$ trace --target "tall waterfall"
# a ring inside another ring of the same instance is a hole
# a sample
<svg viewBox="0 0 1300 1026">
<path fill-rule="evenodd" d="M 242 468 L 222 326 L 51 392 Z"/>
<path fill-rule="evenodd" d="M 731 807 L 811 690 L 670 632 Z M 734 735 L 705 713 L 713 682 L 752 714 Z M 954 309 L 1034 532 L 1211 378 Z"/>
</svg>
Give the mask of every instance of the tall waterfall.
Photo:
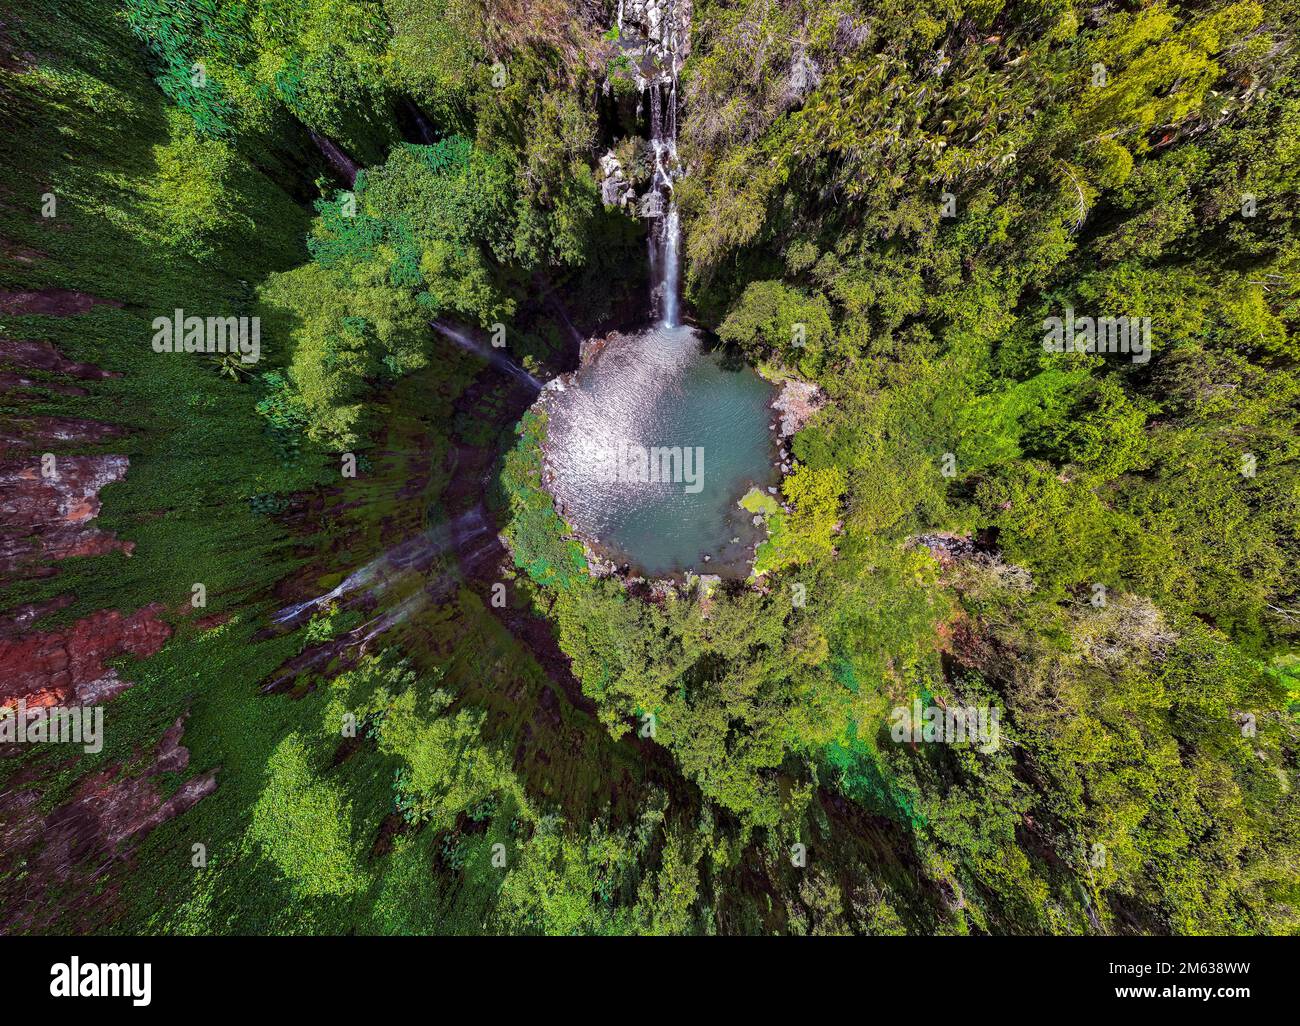
<svg viewBox="0 0 1300 1026">
<path fill-rule="evenodd" d="M 668 214 L 662 221 L 662 238 L 663 258 L 661 262 L 663 273 L 661 314 L 660 321 L 663 326 L 669 328 L 676 327 L 678 322 L 678 298 L 680 258 L 680 220 L 675 202 L 670 205 Z"/>
<path fill-rule="evenodd" d="M 680 316 L 681 221 L 674 193 L 675 182 L 685 173 L 678 160 L 678 89 L 680 68 L 690 49 L 691 0 L 621 0 L 617 14 L 620 45 L 637 66 L 637 83 L 644 101 L 637 112 L 648 111 L 648 137 L 653 156 L 653 173 L 637 204 L 639 214 L 648 221 L 648 235 L 651 313 L 661 327 L 677 328 Z M 608 205 L 633 199 L 624 184 L 623 171 L 611 152 L 601 163 L 607 177 L 603 190 Z"/>
<path fill-rule="evenodd" d="M 689 22 L 681 22 L 675 0 L 666 0 L 662 7 L 650 12 L 652 27 L 660 30 L 660 61 L 666 65 L 647 85 L 650 95 L 650 139 L 656 164 L 650 194 L 656 196 L 658 216 L 652 222 L 649 233 L 652 308 L 662 327 L 677 327 L 679 314 L 680 218 L 674 194 L 674 179 L 681 174 L 677 150 L 677 122 L 678 84 L 683 35 L 689 31 Z"/>
<path fill-rule="evenodd" d="M 677 69 L 674 52 L 670 82 L 650 81 L 650 139 L 654 154 L 655 165 L 651 189 L 647 196 L 651 203 L 650 211 L 654 215 L 649 232 L 652 307 L 663 327 L 677 327 L 680 254 L 680 219 L 674 195 L 674 178 L 677 173 L 676 102 Z"/>
</svg>

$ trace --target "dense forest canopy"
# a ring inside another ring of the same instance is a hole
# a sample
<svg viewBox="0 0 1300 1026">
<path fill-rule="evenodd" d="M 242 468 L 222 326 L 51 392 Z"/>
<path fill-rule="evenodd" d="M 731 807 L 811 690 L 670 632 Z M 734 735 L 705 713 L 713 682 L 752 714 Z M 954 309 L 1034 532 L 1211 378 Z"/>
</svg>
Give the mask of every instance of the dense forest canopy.
<svg viewBox="0 0 1300 1026">
<path fill-rule="evenodd" d="M 44 0 L 6 13 L 0 45 L 0 329 L 3 520 L 0 704 L 82 702 L 109 680 L 102 751 L 0 744 L 0 921 L 9 932 L 726 933 L 1293 933 L 1300 929 L 1300 97 L 1299 3 L 1027 0 L 694 0 L 679 88 L 684 303 L 692 319 L 774 380 L 816 384 L 826 401 L 799 432 L 749 580 L 655 586 L 595 574 L 543 485 L 544 418 L 467 342 L 502 332 L 510 360 L 543 381 L 576 365 L 577 343 L 645 313 L 646 221 L 602 200 L 602 154 L 614 153 L 632 183 L 652 176 L 635 65 L 616 26 L 623 5 L 597 0 Z M 149 323 L 174 311 L 260 319 L 261 358 L 153 351 Z M 899 733 L 899 717 L 920 708 L 994 714 L 996 744 Z M 68 495 L 38 480 L 45 453 L 71 468 L 98 534 L 41 520 Z M 115 796 L 80 835 L 69 811 L 106 792 Z M 476 553 L 501 533 L 503 562 L 487 568 Z"/>
</svg>

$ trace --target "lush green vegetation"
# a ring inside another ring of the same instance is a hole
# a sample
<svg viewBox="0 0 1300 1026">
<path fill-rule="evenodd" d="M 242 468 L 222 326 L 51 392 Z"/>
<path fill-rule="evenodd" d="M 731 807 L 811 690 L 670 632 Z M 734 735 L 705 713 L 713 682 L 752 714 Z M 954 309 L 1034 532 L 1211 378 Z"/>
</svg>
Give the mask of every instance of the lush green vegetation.
<svg viewBox="0 0 1300 1026">
<path fill-rule="evenodd" d="M 88 778 L 125 787 L 180 716 L 190 763 L 150 778 L 162 797 L 213 771 L 217 790 L 123 847 L 133 871 L 105 882 L 93 857 L 40 880 L 40 841 L 0 857 L 0 914 L 14 931 L 521 933 L 1293 933 L 1300 929 L 1300 569 L 1300 178 L 1299 4 L 1206 2 L 695 0 L 693 50 L 682 76 L 686 299 L 700 320 L 753 363 L 819 384 L 829 401 L 796 437 L 780 498 L 755 491 L 742 504 L 769 527 L 749 580 L 652 588 L 594 576 L 541 481 L 545 419 L 429 323 L 506 334 L 505 355 L 539 374 L 572 366 L 573 336 L 621 317 L 643 290 L 644 227 L 600 203 L 596 161 L 612 146 L 634 182 L 649 172 L 628 127 L 638 98 L 610 27 L 614 5 L 423 3 L 412 0 L 57 0 L 49 16 L 14 15 L 0 59 L 0 115 L 20 128 L 0 143 L 0 293 L 74 291 L 110 301 L 80 314 L 5 314 L 0 337 L 39 341 L 118 376 L 75 382 L 38 368 L 1 399 L 19 467 L 39 454 L 127 454 L 130 472 L 103 490 L 98 524 L 135 548 L 67 559 L 5 582 L 5 610 L 50 605 L 30 631 L 60 631 L 105 608 L 130 614 L 155 602 L 172 635 L 156 656 L 112 661 L 132 686 L 108 704 L 104 752 L 81 757 L 33 749 L 0 765 L 0 786 L 48 813 L 75 799 Z M 150 320 L 173 309 L 262 319 L 261 364 L 150 349 Z M 1147 353 L 1049 352 L 1043 328 L 1069 309 L 1079 316 L 1151 318 Z M 451 539 L 419 567 L 273 628 L 275 610 L 328 592 L 380 554 L 414 538 Z M 912 705 L 997 712 L 997 744 L 899 741 L 890 721 Z M 62 418 L 116 426 L 122 434 L 75 442 L 39 433 Z M 510 559 L 485 571 L 470 558 L 501 531 Z M 340 147 L 362 167 L 348 183 L 321 148 Z M 449 527 L 470 512 L 492 520 L 466 541 Z M 27 804 L 0 804 L 6 838 Z M 363 643 L 368 627 L 391 613 L 391 630 Z"/>
<path fill-rule="evenodd" d="M 702 169 L 683 184 L 693 299 L 741 346 L 814 376 L 833 401 L 794 444 L 799 467 L 784 486 L 794 508 L 767 558 L 773 594 L 806 580 L 822 665 L 850 680 L 859 695 L 993 701 L 1006 710 L 998 755 L 915 753 L 890 743 L 877 715 L 846 721 L 826 754 L 841 789 L 911 813 L 922 850 L 965 901 L 960 916 L 972 929 L 1075 930 L 1092 927 L 1218 932 L 1294 930 L 1295 718 L 1278 672 L 1295 640 L 1297 485 L 1295 336 L 1297 87 L 1290 53 L 1295 10 L 1252 3 L 1112 5 L 1106 10 L 1054 3 L 874 5 L 870 19 L 847 5 L 706 3 L 695 12 L 703 44 L 688 70 L 687 151 Z M 1044 352 L 1041 324 L 1067 307 L 1097 316 L 1151 317 L 1150 362 L 1115 354 Z M 949 562 L 939 571 L 908 542 L 919 533 L 976 531 L 997 553 Z M 808 60 L 820 78 L 796 96 L 786 69 Z M 883 615 L 873 594 L 892 578 L 892 607 Z M 738 45 L 758 20 L 767 48 Z M 793 323 L 806 323 L 807 349 L 791 348 Z M 1244 713 L 1257 717 L 1257 734 L 1239 729 Z"/>
</svg>

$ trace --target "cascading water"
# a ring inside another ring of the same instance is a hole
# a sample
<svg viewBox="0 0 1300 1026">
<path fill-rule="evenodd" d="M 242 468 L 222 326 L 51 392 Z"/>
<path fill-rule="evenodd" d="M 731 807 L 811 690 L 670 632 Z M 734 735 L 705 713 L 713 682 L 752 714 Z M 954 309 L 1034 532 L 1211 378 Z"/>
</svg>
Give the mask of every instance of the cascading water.
<svg viewBox="0 0 1300 1026">
<path fill-rule="evenodd" d="M 621 0 L 617 37 L 619 48 L 637 77 L 636 119 L 645 126 L 643 141 L 631 146 L 622 141 L 601 157 L 602 196 L 607 206 L 641 216 L 647 226 L 651 325 L 593 348 L 576 375 L 545 392 L 541 401 L 548 415 L 543 476 L 561 514 L 583 538 L 596 564 L 608 570 L 621 564 L 651 576 L 673 575 L 698 569 L 721 576 L 747 577 L 763 531 L 739 500 L 753 487 L 775 490 L 774 460 L 769 432 L 771 387 L 750 369 L 736 373 L 703 333 L 681 323 L 680 279 L 682 226 L 674 189 L 685 173 L 678 156 L 679 73 L 690 47 L 691 0 Z"/>
<path fill-rule="evenodd" d="M 679 20 L 675 3 L 669 2 L 661 16 L 660 59 L 668 65 L 647 83 L 650 113 L 650 141 L 654 156 L 654 171 L 651 185 L 646 197 L 652 222 L 649 233 L 649 255 L 652 309 L 661 327 L 674 329 L 679 323 L 680 219 L 674 194 L 674 180 L 681 175 L 677 150 L 677 89 L 684 27 Z"/>
<path fill-rule="evenodd" d="M 499 351 L 478 340 L 468 333 L 441 321 L 435 321 L 431 324 L 437 331 L 463 349 L 483 359 L 510 377 L 534 390 L 540 390 L 544 384 L 534 376 L 510 360 Z"/>
<path fill-rule="evenodd" d="M 664 271 L 662 313 L 661 322 L 663 326 L 669 328 L 676 327 L 678 322 L 678 282 L 680 262 L 679 248 L 680 242 L 680 225 L 679 214 L 675 204 L 672 204 L 664 221 L 663 232 L 663 257 L 662 264 Z"/>
<path fill-rule="evenodd" d="M 617 34 L 620 48 L 635 68 L 639 96 L 636 118 L 648 117 L 648 139 L 653 163 L 649 182 L 643 185 L 628 177 L 613 149 L 602 158 L 602 196 L 607 206 L 622 206 L 648 220 L 648 254 L 651 313 L 660 328 L 676 328 L 679 323 L 679 282 L 681 227 L 673 187 L 683 173 L 677 151 L 678 87 L 680 68 L 690 49 L 691 0 L 620 0 L 617 19 Z"/>
<path fill-rule="evenodd" d="M 295 623 L 307 612 L 325 608 L 334 601 L 362 591 L 374 597 L 388 590 L 404 574 L 425 572 L 436 557 L 449 550 L 454 544 L 464 546 L 466 539 L 473 539 L 488 532 L 488 526 L 480 510 L 474 509 L 457 517 L 448 523 L 432 528 L 381 553 L 362 567 L 354 571 L 333 588 L 317 597 L 284 607 L 273 616 L 273 622 L 278 624 Z"/>
<path fill-rule="evenodd" d="M 597 573 L 630 572 L 658 577 L 694 572 L 745 579 L 750 573 L 755 548 L 765 536 L 762 520 L 739 502 L 754 487 L 770 496 L 776 492 L 775 453 L 770 431 L 772 387 L 749 368 L 737 371 L 704 333 L 682 323 L 680 284 L 682 224 L 674 190 L 685 172 L 678 155 L 679 72 L 690 51 L 691 0 L 621 0 L 616 38 L 623 77 L 634 73 L 637 93 L 636 120 L 644 126 L 641 140 L 620 140 L 600 158 L 601 192 L 605 205 L 642 218 L 647 228 L 651 323 L 631 333 L 611 333 L 588 350 L 577 373 L 555 381 L 538 400 L 548 416 L 542 475 L 560 513 L 584 542 Z M 622 105 L 619 120 L 633 113 Z"/>
</svg>

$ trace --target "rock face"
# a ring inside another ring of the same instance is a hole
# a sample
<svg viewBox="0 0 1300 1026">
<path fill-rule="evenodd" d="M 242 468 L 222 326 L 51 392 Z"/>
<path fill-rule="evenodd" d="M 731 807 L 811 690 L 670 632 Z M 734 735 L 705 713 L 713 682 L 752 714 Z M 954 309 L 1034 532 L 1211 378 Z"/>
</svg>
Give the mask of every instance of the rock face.
<svg viewBox="0 0 1300 1026">
<path fill-rule="evenodd" d="M 160 823 L 184 812 L 217 787 L 213 770 L 174 786 L 163 775 L 185 771 L 190 753 L 180 744 L 185 722 L 181 715 L 151 749 L 146 745 L 122 762 L 97 766 L 67 790 L 48 794 L 45 783 L 75 752 L 15 752 L 28 746 L 19 742 L 0 745 L 0 758 L 23 756 L 0 792 L 0 919 L 12 933 L 51 928 L 102 929 L 116 892 L 119 868 L 130 860 L 135 844 Z M 56 575 L 58 560 L 120 551 L 129 555 L 134 546 L 93 525 L 101 510 L 100 490 L 128 474 L 128 456 L 96 451 L 126 433 L 115 426 L 73 417 L 20 414 L 0 418 L 0 579 Z M 162 603 L 153 603 L 130 614 L 109 608 L 48 630 L 40 630 L 40 621 L 75 601 L 67 592 L 56 597 L 7 609 L 0 617 L 0 707 L 101 706 L 132 685 L 107 664 L 125 655 L 144 659 L 157 653 L 172 634 Z M 0 389 L 19 410 L 27 394 L 87 395 L 81 384 L 120 375 L 69 359 L 49 342 L 0 338 Z M 0 292 L 0 315 L 79 316 L 99 305 L 122 306 L 117 302 L 66 290 Z"/>
<path fill-rule="evenodd" d="M 0 461 L 0 491 L 5 497 L 0 503 L 0 571 L 30 576 L 54 574 L 55 570 L 47 562 L 77 556 L 92 556 L 120 550 L 129 555 L 134 543 L 124 542 L 89 523 L 99 514 L 101 503 L 97 493 L 107 484 L 124 479 L 129 465 L 128 457 L 119 455 L 57 457 L 52 475 L 43 474 L 41 459 L 34 454 L 23 461 Z"/>
<path fill-rule="evenodd" d="M 120 550 L 129 555 L 134 544 L 122 541 L 90 524 L 100 511 L 99 491 L 108 484 L 125 478 L 130 460 L 124 455 L 57 455 L 47 449 L 100 445 L 124 434 L 113 426 L 70 417 L 28 416 L 0 419 L 0 572 L 24 576 L 50 576 L 58 571 L 49 563 L 74 556 L 92 556 Z M 89 364 L 69 360 L 47 342 L 0 339 L 0 363 L 24 372 L 64 375 L 82 380 L 96 380 L 116 376 Z M 47 307 L 83 312 L 101 301 L 81 293 L 0 293 L 0 308 L 12 312 L 47 312 Z M 38 382 L 20 374 L 9 374 L 3 380 L 19 387 L 34 387 Z M 41 380 L 40 387 L 77 391 L 81 390 Z"/>
<path fill-rule="evenodd" d="M 46 450 L 100 445 L 124 434 L 114 426 L 70 417 L 24 416 L 0 419 L 0 573 L 12 576 L 48 576 L 58 572 L 52 563 L 65 558 L 95 556 L 119 550 L 129 555 L 134 543 L 123 542 L 92 524 L 101 510 L 100 490 L 128 474 L 129 458 L 116 454 L 64 455 Z M 39 633 L 30 629 L 37 619 L 71 602 L 71 595 L 50 602 L 11 611 L 0 623 L 0 707 L 24 698 L 28 706 L 104 703 L 130 685 L 105 664 L 120 655 L 148 656 L 157 653 L 172 631 L 161 618 L 164 607 L 158 603 L 129 614 L 103 609 L 61 630 Z M 115 376 L 94 366 L 69 360 L 48 342 L 0 340 L 0 363 L 39 375 L 63 375 L 86 381 Z M 0 294 L 0 312 L 78 315 L 105 301 L 78 292 L 47 291 Z"/>
<path fill-rule="evenodd" d="M 692 15 L 692 0 L 621 0 L 618 14 L 619 48 L 632 62 L 637 71 L 637 88 L 643 92 L 652 83 L 669 84 L 674 81 L 683 63 L 690 53 L 690 27 Z"/>
<path fill-rule="evenodd" d="M 622 207 L 630 211 L 634 210 L 636 202 L 636 191 L 634 183 L 628 180 L 619 159 L 611 149 L 600 159 L 601 185 L 602 201 L 607 208 Z"/>
<path fill-rule="evenodd" d="M 351 189 L 354 185 L 356 177 L 361 166 L 350 156 L 333 140 L 314 131 L 309 131 L 309 135 L 330 166 Z"/>
<path fill-rule="evenodd" d="M 85 314 L 98 304 L 119 308 L 123 305 L 120 301 L 106 299 L 85 293 L 59 289 L 45 289 L 32 291 L 0 291 L 0 314 L 67 316 Z"/>
<path fill-rule="evenodd" d="M 127 616 L 115 610 L 101 610 L 63 630 L 45 633 L 27 632 L 0 638 L 0 706 L 11 705 L 22 697 L 29 706 L 96 704 L 114 696 L 130 685 L 105 665 L 108 661 L 124 655 L 147 657 L 158 652 L 171 634 L 171 628 L 160 618 L 165 608 L 156 602 Z"/>
<path fill-rule="evenodd" d="M 814 414 L 825 404 L 826 398 L 820 388 L 813 383 L 790 379 L 783 383 L 779 394 L 771 406 L 780 414 L 780 432 L 782 439 L 791 437 L 804 427 Z"/>
<path fill-rule="evenodd" d="M 160 775 L 185 771 L 191 754 L 180 743 L 184 728 L 183 715 L 162 735 L 154 751 L 131 761 L 131 769 L 117 763 L 82 779 L 69 799 L 46 814 L 41 809 L 43 794 L 38 782 L 24 772 L 0 798 L 0 918 L 14 934 L 60 926 L 81 931 L 103 927 L 105 912 L 117 895 L 114 868 L 129 862 L 136 844 L 161 823 L 185 812 L 217 788 L 216 769 L 188 780 L 168 796 Z"/>
<path fill-rule="evenodd" d="M 638 97 L 638 121 L 649 115 L 649 154 L 645 161 L 653 167 L 648 175 L 626 167 L 612 149 L 599 160 L 602 200 L 607 208 L 621 208 L 644 217 L 663 218 L 667 212 L 666 195 L 671 192 L 672 182 L 683 173 L 676 163 L 677 78 L 690 49 L 691 0 L 621 0 L 617 21 L 616 59 L 630 70 Z"/>
<path fill-rule="evenodd" d="M 42 341 L 16 340 L 0 337 L 0 362 L 17 366 L 26 369 L 51 372 L 87 380 L 120 377 L 120 374 L 103 370 L 91 364 L 68 360 L 50 343 Z M 7 297 L 9 303 L 16 305 L 15 295 L 35 295 L 9 293 Z"/>
</svg>

